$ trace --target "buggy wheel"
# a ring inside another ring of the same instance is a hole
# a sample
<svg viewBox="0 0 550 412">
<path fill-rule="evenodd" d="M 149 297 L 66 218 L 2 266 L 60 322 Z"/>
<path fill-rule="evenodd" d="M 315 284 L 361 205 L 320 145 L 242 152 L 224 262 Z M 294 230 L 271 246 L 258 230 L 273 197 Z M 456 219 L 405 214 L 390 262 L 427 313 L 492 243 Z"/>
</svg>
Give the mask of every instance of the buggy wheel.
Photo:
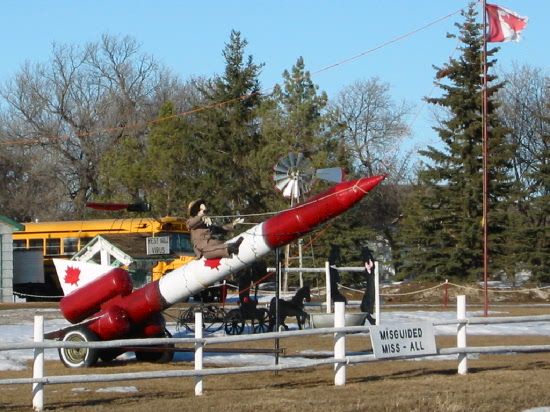
<svg viewBox="0 0 550 412">
<path fill-rule="evenodd" d="M 270 325 L 271 321 L 269 312 L 265 309 L 259 309 L 257 312 L 258 318 L 255 320 L 253 320 L 253 333 L 264 333 L 269 331 L 270 329 Z"/>
<path fill-rule="evenodd" d="M 226 313 L 224 309 L 213 305 L 203 308 L 203 315 L 204 329 L 209 332 L 212 333 L 217 331 L 224 327 L 224 320 L 226 317 Z"/>
<path fill-rule="evenodd" d="M 66 367 L 73 368 L 88 367 L 93 365 L 97 362 L 99 354 L 98 349 L 90 348 L 59 348 L 58 350 L 59 356 L 62 362 Z M 80 327 L 69 331 L 64 335 L 63 340 L 65 342 L 89 342 L 98 341 L 97 336 L 86 328 L 84 327 Z"/>
<path fill-rule="evenodd" d="M 188 331 L 193 332 L 194 332 L 194 314 L 195 310 L 193 306 L 191 306 L 186 310 L 181 313 L 178 319 L 177 324 L 177 329 L 179 330 L 181 326 L 185 327 Z"/>
<path fill-rule="evenodd" d="M 241 316 L 239 310 L 234 310 L 229 312 L 226 318 L 225 325 L 224 327 L 227 334 L 232 335 L 239 335 L 243 333 L 244 327 L 244 321 Z"/>
</svg>

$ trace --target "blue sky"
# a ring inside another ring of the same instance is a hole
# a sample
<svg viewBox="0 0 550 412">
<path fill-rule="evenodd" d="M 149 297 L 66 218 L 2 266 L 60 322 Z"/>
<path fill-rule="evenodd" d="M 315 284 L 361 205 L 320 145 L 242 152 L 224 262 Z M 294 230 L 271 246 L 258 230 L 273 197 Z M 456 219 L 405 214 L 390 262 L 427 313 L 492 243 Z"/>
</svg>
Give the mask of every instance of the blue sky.
<svg viewBox="0 0 550 412">
<path fill-rule="evenodd" d="M 0 31 L 2 59 L 0 66 L 0 84 L 14 75 L 23 62 L 46 62 L 51 55 L 52 42 L 82 45 L 90 41 L 97 41 L 103 33 L 134 36 L 142 45 L 142 50 L 153 55 L 183 79 L 196 75 L 209 76 L 223 71 L 224 63 L 221 53 L 232 29 L 239 30 L 249 43 L 247 54 L 252 54 L 256 63 L 266 63 L 261 76 L 262 87 L 268 89 L 282 81 L 281 74 L 285 69 L 290 69 L 299 56 L 303 56 L 307 69 L 314 74 L 313 80 L 331 97 L 348 84 L 376 76 L 391 86 L 390 93 L 397 100 L 406 100 L 417 107 L 418 118 L 412 124 L 414 132 L 413 141 L 415 148 L 438 141 L 430 127 L 433 123 L 430 108 L 422 104 L 422 98 L 433 92 L 434 65 L 439 66 L 446 62 L 456 46 L 456 40 L 446 38 L 446 32 L 456 33 L 454 23 L 462 21 L 457 14 L 413 35 L 348 62 L 344 61 L 378 47 L 391 40 L 420 28 L 467 5 L 467 0 L 360 0 L 335 1 L 289 0 L 267 1 L 249 0 L 192 2 L 169 0 L 110 0 L 3 0 L 2 5 Z M 502 43 L 498 58 L 501 69 L 508 70 L 513 63 L 526 64 L 548 70 L 550 66 L 549 40 L 550 0 L 504 0 L 494 2 L 530 18 L 521 43 Z M 322 70 L 336 63 L 342 63 L 330 69 Z"/>
</svg>

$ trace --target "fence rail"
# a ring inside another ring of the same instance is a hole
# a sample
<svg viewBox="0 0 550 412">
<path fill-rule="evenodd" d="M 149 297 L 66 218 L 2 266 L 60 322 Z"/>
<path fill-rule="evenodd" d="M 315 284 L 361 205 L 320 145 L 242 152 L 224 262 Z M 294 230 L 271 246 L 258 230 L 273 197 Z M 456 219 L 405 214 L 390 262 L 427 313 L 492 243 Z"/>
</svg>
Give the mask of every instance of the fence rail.
<svg viewBox="0 0 550 412">
<path fill-rule="evenodd" d="M 345 385 L 345 365 L 386 360 L 375 357 L 372 353 L 345 355 L 345 336 L 352 333 L 370 334 L 370 326 L 357 326 L 311 329 L 286 332 L 272 332 L 260 334 L 212 337 L 203 338 L 200 333 L 195 338 L 165 338 L 131 339 L 96 342 L 71 342 L 43 340 L 43 317 L 35 316 L 35 342 L 0 344 L 0 351 L 30 349 L 35 350 L 32 378 L 2 379 L 0 385 L 21 384 L 33 384 L 33 408 L 39 412 L 44 409 L 43 399 L 44 385 L 93 382 L 111 382 L 125 380 L 135 380 L 183 377 L 191 377 L 195 379 L 195 395 L 202 395 L 203 379 L 205 376 L 299 369 L 327 365 L 335 365 L 335 385 Z M 162 345 L 168 344 L 193 345 L 195 350 L 195 369 L 150 371 L 146 372 L 44 376 L 44 349 L 57 348 L 93 348 L 97 349 Z M 203 368 L 202 363 L 203 349 L 205 345 L 213 345 L 310 336 L 334 334 L 334 349 L 333 356 L 322 359 L 306 359 L 287 364 L 241 366 L 218 368 Z M 457 346 L 449 348 L 438 348 L 436 354 L 427 356 L 458 355 L 458 374 L 467 374 L 467 354 L 483 354 L 550 352 L 550 345 L 467 347 L 466 342 L 466 328 L 470 325 L 497 324 L 528 322 L 550 322 L 550 315 L 506 317 L 465 317 L 465 297 L 461 295 L 457 301 L 457 319 L 433 322 L 432 326 L 457 325 Z M 338 301 L 335 305 L 335 325 L 343 325 L 345 316 L 343 303 Z M 402 356 L 393 359 L 409 359 L 426 357 L 426 355 Z M 197 322 L 195 330 L 202 331 L 202 317 Z"/>
</svg>

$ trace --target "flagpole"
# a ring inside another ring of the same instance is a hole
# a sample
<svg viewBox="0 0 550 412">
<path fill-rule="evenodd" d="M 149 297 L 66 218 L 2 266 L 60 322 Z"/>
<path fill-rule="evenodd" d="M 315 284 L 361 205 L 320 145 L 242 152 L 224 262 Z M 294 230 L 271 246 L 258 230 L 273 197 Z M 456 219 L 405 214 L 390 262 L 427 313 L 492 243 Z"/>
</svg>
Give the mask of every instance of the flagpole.
<svg viewBox="0 0 550 412">
<path fill-rule="evenodd" d="M 489 189 L 488 166 L 488 136 L 487 127 L 488 113 L 487 90 L 488 85 L 487 76 L 487 43 L 486 39 L 487 31 L 487 23 L 486 0 L 482 0 L 483 14 L 483 76 L 482 99 L 482 130 L 483 186 L 483 216 L 482 220 L 483 224 L 483 268 L 484 290 L 484 316 L 488 316 L 488 217 L 489 201 L 488 197 Z"/>
</svg>

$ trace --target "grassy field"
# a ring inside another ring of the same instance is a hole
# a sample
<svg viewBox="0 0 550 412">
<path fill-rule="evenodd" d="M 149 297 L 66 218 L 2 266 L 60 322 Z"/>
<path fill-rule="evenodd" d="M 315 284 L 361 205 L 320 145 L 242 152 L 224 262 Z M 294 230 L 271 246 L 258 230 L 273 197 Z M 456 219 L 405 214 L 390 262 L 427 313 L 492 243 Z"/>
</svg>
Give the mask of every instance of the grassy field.
<svg viewBox="0 0 550 412">
<path fill-rule="evenodd" d="M 333 373 L 330 367 L 275 373 L 264 373 L 211 377 L 204 379 L 205 395 L 194 397 L 193 380 L 189 378 L 144 380 L 108 383 L 49 385 L 45 387 L 45 404 L 48 410 L 111 411 L 170 411 L 193 410 L 197 411 L 226 410 L 255 411 L 259 410 L 284 411 L 320 410 L 325 411 L 516 411 L 534 407 L 549 406 L 550 356 L 546 354 L 483 356 L 476 360 L 469 360 L 469 375 L 457 376 L 455 361 L 399 361 L 368 363 L 347 368 L 347 384 L 343 387 L 333 386 Z M 31 403 L 31 389 L 29 385 L 1 387 L 0 409 L 8 411 L 29 411 Z M 92 368 L 91 373 L 111 373 L 150 370 L 192 369 L 192 364 L 179 364 L 158 365 L 121 361 Z M 66 370 L 59 362 L 47 362 L 46 369 L 48 374 L 82 373 L 83 371 Z M 29 377 L 30 370 L 0 373 L 0 377 Z M 104 391 L 113 388 L 123 388 L 121 393 Z"/>
<path fill-rule="evenodd" d="M 347 367 L 347 384 L 343 387 L 335 387 L 332 367 L 327 366 L 296 371 L 269 372 L 207 377 L 204 382 L 205 394 L 200 397 L 194 397 L 194 382 L 192 378 L 154 379 L 119 382 L 79 384 L 45 385 L 45 410 L 108 411 L 200 411 L 223 410 L 256 411 L 260 410 L 279 411 L 455 411 L 519 411 L 533 407 L 550 406 L 550 353 L 507 355 L 483 355 L 469 360 L 469 373 L 464 376 L 457 375 L 457 361 L 384 361 Z M 131 360 L 101 364 L 89 369 L 66 370 L 60 362 L 46 362 L 46 375 L 94 373 L 117 373 L 150 370 L 176 370 L 193 368 L 192 362 L 179 362 L 164 365 L 141 363 Z M 13 411 L 27 411 L 31 409 L 31 387 L 27 385 L 0 386 L 0 410 Z M 550 336 L 469 336 L 468 345 L 505 345 L 550 344 Z M 280 340 L 287 356 L 292 356 L 307 348 L 315 351 L 330 350 L 334 342 L 331 335 L 306 338 L 291 338 Z M 550 307 L 530 305 L 506 306 L 498 307 L 499 316 L 549 314 Z M 347 338 L 348 351 L 365 351 L 370 349 L 370 339 L 356 335 Z M 0 378 L 30 377 L 33 369 L 30 365 L 25 371 L 0 371 Z M 438 348 L 456 346 L 453 336 L 437 337 Z M 247 343 L 246 347 L 273 347 L 273 342 Z M 385 310 L 395 310 L 388 306 Z M 419 307 L 410 310 L 426 309 Z"/>
</svg>

